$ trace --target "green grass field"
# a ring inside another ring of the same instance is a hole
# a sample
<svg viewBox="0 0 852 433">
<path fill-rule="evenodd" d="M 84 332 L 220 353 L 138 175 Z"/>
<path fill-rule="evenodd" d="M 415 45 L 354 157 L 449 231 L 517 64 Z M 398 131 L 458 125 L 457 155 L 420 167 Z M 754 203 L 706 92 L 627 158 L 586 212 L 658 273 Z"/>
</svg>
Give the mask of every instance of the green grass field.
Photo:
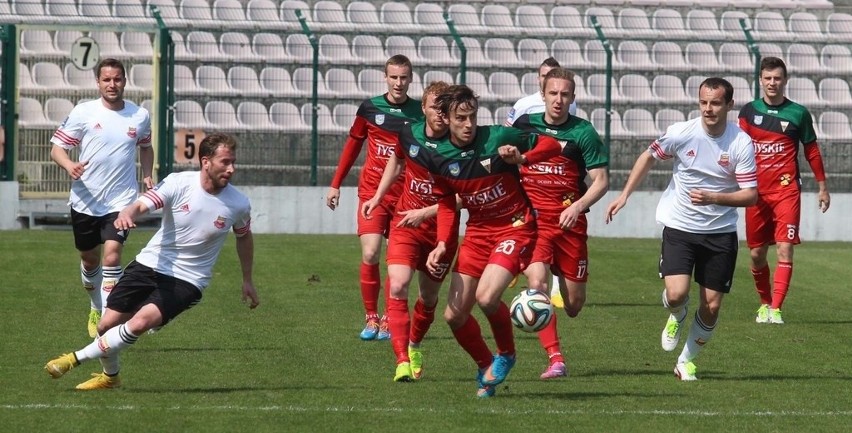
<svg viewBox="0 0 852 433">
<path fill-rule="evenodd" d="M 363 318 L 358 283 L 359 246 L 355 236 L 256 235 L 255 277 L 262 304 L 253 312 L 240 302 L 240 273 L 232 238 L 225 247 L 203 302 L 155 335 L 143 337 L 122 355 L 123 389 L 82 393 L 72 388 L 100 368 L 98 362 L 87 363 L 55 381 L 42 370 L 46 360 L 88 344 L 85 325 L 89 301 L 80 284 L 70 231 L 0 232 L 2 343 L 0 414 L 1 431 L 59 431 L 348 432 L 686 431 L 695 432 L 847 432 L 852 424 L 852 326 L 850 286 L 852 247 L 843 243 L 807 243 L 797 248 L 793 285 L 785 307 L 785 325 L 758 325 L 753 322 L 757 301 L 748 271 L 746 248 L 742 248 L 733 291 L 725 300 L 718 329 L 697 360 L 699 382 L 677 382 L 671 371 L 680 349 L 668 354 L 659 348 L 659 335 L 667 314 L 660 304 L 661 281 L 656 279 L 658 240 L 591 239 L 591 276 L 587 305 L 576 320 L 561 314 L 559 326 L 571 377 L 546 383 L 537 379 L 547 361 L 535 335 L 516 332 L 519 362 L 494 399 L 475 399 L 475 365 L 455 341 L 439 314 L 425 343 L 425 379 L 413 384 L 392 383 L 394 360 L 389 342 L 361 342 L 357 337 Z M 153 232 L 135 231 L 126 247 L 125 262 L 131 259 Z M 510 289 L 504 298 L 510 299 L 518 289 Z M 698 299 L 693 291 L 692 312 Z"/>
</svg>

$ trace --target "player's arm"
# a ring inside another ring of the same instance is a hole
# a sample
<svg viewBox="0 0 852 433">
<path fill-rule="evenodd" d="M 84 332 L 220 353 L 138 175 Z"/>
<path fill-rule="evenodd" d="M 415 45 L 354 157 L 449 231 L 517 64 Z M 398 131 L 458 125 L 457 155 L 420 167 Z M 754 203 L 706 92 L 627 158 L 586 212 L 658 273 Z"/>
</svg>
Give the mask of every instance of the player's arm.
<svg viewBox="0 0 852 433">
<path fill-rule="evenodd" d="M 460 216 L 457 210 L 458 202 L 455 194 L 448 194 L 441 198 L 438 203 L 437 218 L 437 240 L 435 249 L 428 255 L 426 265 L 428 270 L 433 273 L 439 271 L 439 262 L 446 252 L 446 245 L 453 233 L 453 227 L 457 227 L 459 222 Z M 444 192 L 448 190 L 443 184 L 441 187 Z M 439 182 L 440 178 L 435 177 L 436 182 Z"/>
<path fill-rule="evenodd" d="M 53 144 L 50 155 L 52 160 L 59 166 L 65 170 L 73 180 L 78 180 L 83 174 L 88 163 L 88 161 L 84 161 L 76 162 L 71 159 L 66 149 L 59 145 Z"/>
<path fill-rule="evenodd" d="M 154 151 L 152 146 L 139 147 L 139 158 L 142 171 L 143 179 L 146 189 L 150 189 L 154 187 L 152 175 L 154 159 Z"/>
<path fill-rule="evenodd" d="M 809 164 L 814 175 L 815 180 L 818 186 L 818 194 L 819 206 L 822 213 L 826 212 L 830 206 L 830 196 L 827 185 L 824 166 L 819 147 L 816 141 L 804 145 L 805 156 Z"/>
<path fill-rule="evenodd" d="M 718 192 L 694 189 L 689 193 L 692 204 L 697 205 L 707 205 L 712 204 L 733 207 L 746 207 L 754 205 L 758 200 L 757 185 L 757 170 L 754 153 L 754 146 L 750 138 L 739 143 L 735 142 L 730 148 L 736 157 L 734 175 L 740 190 L 729 192 Z M 742 144 L 736 149 L 736 144 Z"/>
<path fill-rule="evenodd" d="M 613 220 L 613 218 L 626 204 L 627 200 L 632 193 L 641 183 L 655 164 L 656 160 L 650 150 L 644 152 L 638 157 L 631 170 L 627 181 L 620 195 L 612 202 L 608 206 L 605 215 L 605 222 L 608 223 Z"/>
<path fill-rule="evenodd" d="M 135 222 L 139 216 L 143 215 L 149 211 L 149 208 L 146 202 L 141 199 L 140 198 L 120 211 L 114 223 L 115 228 L 119 230 L 127 230 L 136 227 Z"/>
<path fill-rule="evenodd" d="M 585 194 L 562 212 L 560 216 L 560 226 L 564 229 L 572 228 L 579 216 L 602 198 L 608 190 L 609 186 L 609 179 L 607 171 L 607 166 L 600 167 L 592 168 L 588 170 L 588 175 L 592 182 Z"/>
<path fill-rule="evenodd" d="M 333 210 L 339 205 L 340 187 L 344 179 L 347 175 L 356 160 L 362 149 L 364 141 L 367 136 L 367 123 L 366 119 L 360 116 L 356 116 L 344 146 L 326 198 L 327 206 Z"/>
<path fill-rule="evenodd" d="M 399 177 L 405 165 L 405 160 L 395 154 L 391 154 L 385 167 L 379 184 L 373 197 L 365 202 L 360 209 L 363 218 L 368 218 L 371 213 L 380 202 L 394 183 Z M 401 147 L 397 144 L 397 148 Z"/>
<path fill-rule="evenodd" d="M 249 308 L 254 309 L 259 305 L 259 299 L 252 280 L 253 268 L 254 246 L 252 232 L 249 230 L 236 238 L 236 247 L 237 253 L 240 263 L 242 274 L 242 302 L 249 302 Z"/>
</svg>

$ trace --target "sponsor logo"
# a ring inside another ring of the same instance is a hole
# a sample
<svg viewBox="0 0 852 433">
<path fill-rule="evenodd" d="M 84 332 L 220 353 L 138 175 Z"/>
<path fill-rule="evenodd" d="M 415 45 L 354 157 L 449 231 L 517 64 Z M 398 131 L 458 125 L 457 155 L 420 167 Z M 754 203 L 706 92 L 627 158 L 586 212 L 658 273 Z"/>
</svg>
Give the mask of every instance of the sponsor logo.
<svg viewBox="0 0 852 433">
<path fill-rule="evenodd" d="M 375 117 L 375 121 L 376 125 L 380 125 L 384 124 L 385 120 L 385 115 L 383 114 L 377 114 Z"/>
<path fill-rule="evenodd" d="M 687 157 L 695 157 L 696 153 L 695 152 L 693 149 L 690 149 L 686 154 Z"/>
<path fill-rule="evenodd" d="M 402 113 L 402 109 L 396 108 L 391 108 L 390 107 L 389 112 L 394 113 Z"/>
<path fill-rule="evenodd" d="M 783 186 L 787 186 L 791 184 L 792 182 L 792 175 L 786 173 L 780 176 L 780 184 Z"/>
<path fill-rule="evenodd" d="M 127 133 L 128 137 L 132 138 L 136 138 L 137 136 L 137 129 L 133 127 L 129 127 Z"/>
<path fill-rule="evenodd" d="M 781 121 L 782 132 L 786 132 L 787 127 L 789 126 L 789 122 L 787 121 Z"/>
<path fill-rule="evenodd" d="M 558 131 L 553 129 L 547 128 L 545 128 L 545 132 L 548 134 L 550 134 L 554 135 L 558 133 Z"/>
<path fill-rule="evenodd" d="M 528 167 L 533 171 L 545 174 L 565 175 L 565 169 L 564 165 L 560 164 L 534 164 Z"/>
<path fill-rule="evenodd" d="M 491 173 L 491 160 L 489 159 L 483 159 L 485 160 L 481 160 L 480 163 L 485 170 L 489 173 Z"/>
<path fill-rule="evenodd" d="M 526 222 L 524 213 L 520 212 L 515 214 L 512 217 L 512 226 L 514 227 L 518 227 L 524 225 Z"/>
<path fill-rule="evenodd" d="M 704 346 L 706 344 L 706 340 L 705 340 L 701 338 L 698 338 L 694 341 L 700 346 Z"/>
<path fill-rule="evenodd" d="M 110 350 L 110 347 L 104 336 L 102 336 L 98 338 L 98 342 L 97 342 L 99 350 L 100 350 L 105 353 Z"/>
<path fill-rule="evenodd" d="M 376 148 L 377 156 L 387 158 L 394 154 L 395 144 L 376 143 Z"/>
<path fill-rule="evenodd" d="M 455 162 L 449 165 L 449 171 L 452 176 L 458 176 L 460 173 L 460 168 L 459 163 Z"/>
<path fill-rule="evenodd" d="M 415 193 L 427 195 L 433 195 L 433 185 L 430 180 L 416 179 L 412 179 L 409 185 L 409 190 Z"/>
<path fill-rule="evenodd" d="M 763 116 L 761 115 L 754 115 L 754 124 L 757 125 L 761 125 L 763 121 Z"/>
<path fill-rule="evenodd" d="M 225 227 L 226 219 L 225 217 L 219 216 L 213 224 L 218 229 L 222 229 Z"/>
<path fill-rule="evenodd" d="M 574 202 L 575 194 L 576 193 L 571 192 L 562 195 L 562 205 L 567 208 L 568 207 Z"/>
<path fill-rule="evenodd" d="M 427 140 L 424 144 L 424 146 L 425 146 L 432 149 L 436 149 L 438 145 L 434 143 L 432 143 L 428 141 Z"/>
<path fill-rule="evenodd" d="M 727 153 L 722 153 L 718 162 L 719 165 L 723 167 L 727 167 L 730 163 L 729 158 L 729 154 Z"/>
<path fill-rule="evenodd" d="M 108 280 L 104 280 L 102 286 L 102 291 L 108 293 L 109 293 L 114 289 L 116 282 L 116 280 L 112 279 Z"/>
<path fill-rule="evenodd" d="M 188 213 L 190 212 L 190 208 L 188 203 L 185 203 L 179 207 L 179 211 L 182 212 Z"/>
<path fill-rule="evenodd" d="M 463 202 L 467 205 L 485 205 L 497 201 L 508 194 L 502 183 L 497 184 L 484 190 L 483 190 L 469 194 L 462 195 Z"/>
<path fill-rule="evenodd" d="M 420 149 L 420 147 L 416 145 L 412 145 L 409 149 L 409 156 L 413 157 L 412 158 L 416 157 L 419 153 Z"/>
<path fill-rule="evenodd" d="M 461 152 L 460 157 L 462 158 L 466 158 L 474 154 L 474 150 L 471 150 L 467 151 Z"/>
<path fill-rule="evenodd" d="M 769 114 L 778 114 L 778 110 L 768 109 L 767 112 Z"/>
<path fill-rule="evenodd" d="M 96 123 L 94 127 L 95 130 L 98 131 L 102 130 L 102 127 L 100 123 Z"/>
<path fill-rule="evenodd" d="M 754 142 L 755 154 L 770 154 L 783 153 L 785 149 L 783 143 L 761 142 Z"/>
</svg>

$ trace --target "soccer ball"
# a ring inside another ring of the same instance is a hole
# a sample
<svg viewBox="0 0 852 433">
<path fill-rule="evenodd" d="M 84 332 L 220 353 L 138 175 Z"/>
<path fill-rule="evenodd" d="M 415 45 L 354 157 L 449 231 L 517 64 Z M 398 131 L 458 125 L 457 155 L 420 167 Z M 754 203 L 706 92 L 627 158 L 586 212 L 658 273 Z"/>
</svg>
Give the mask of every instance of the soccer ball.
<svg viewBox="0 0 852 433">
<path fill-rule="evenodd" d="M 548 325 L 552 319 L 554 312 L 549 296 L 545 293 L 530 289 L 525 289 L 516 296 L 511 303 L 510 312 L 511 321 L 515 327 L 523 331 L 532 333 L 540 331 Z"/>
</svg>

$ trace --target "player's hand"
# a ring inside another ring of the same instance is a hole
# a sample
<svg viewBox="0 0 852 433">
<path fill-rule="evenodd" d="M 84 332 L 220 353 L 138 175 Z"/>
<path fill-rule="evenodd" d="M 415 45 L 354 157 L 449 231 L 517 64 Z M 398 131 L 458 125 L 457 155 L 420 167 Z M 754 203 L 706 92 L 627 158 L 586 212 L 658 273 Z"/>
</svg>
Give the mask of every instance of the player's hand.
<svg viewBox="0 0 852 433">
<path fill-rule="evenodd" d="M 613 220 L 615 215 L 626 205 L 626 198 L 621 196 L 620 196 L 608 205 L 605 214 L 605 223 L 609 224 Z"/>
<path fill-rule="evenodd" d="M 827 190 L 823 190 L 818 193 L 819 204 L 819 208 L 822 213 L 824 213 L 829 209 L 830 205 L 830 195 Z"/>
<path fill-rule="evenodd" d="M 128 213 L 124 211 L 120 211 L 114 222 L 114 227 L 119 230 L 128 230 L 136 227 L 136 224 Z"/>
<path fill-rule="evenodd" d="M 698 189 L 694 189 L 689 192 L 690 199 L 692 204 L 699 206 L 710 205 L 715 203 L 715 193 L 706 190 Z"/>
<path fill-rule="evenodd" d="M 439 261 L 443 257 L 446 252 L 446 248 L 445 243 L 442 241 L 437 244 L 434 250 L 428 255 L 427 259 L 426 266 L 429 272 L 433 274 L 439 274 L 441 270 Z"/>
<path fill-rule="evenodd" d="M 397 227 L 418 227 L 424 221 L 433 216 L 428 208 L 423 208 L 421 209 L 416 209 L 404 211 L 399 212 L 399 214 L 404 216 L 397 225 Z"/>
<path fill-rule="evenodd" d="M 362 218 L 367 219 L 371 219 L 370 215 L 375 208 L 379 205 L 379 200 L 377 200 L 375 196 L 363 203 L 360 210 Z"/>
<path fill-rule="evenodd" d="M 84 173 L 89 162 L 87 159 L 86 161 L 82 161 L 71 164 L 69 168 L 65 169 L 73 180 L 79 180 Z"/>
<path fill-rule="evenodd" d="M 506 163 L 511 164 L 522 164 L 526 161 L 517 147 L 513 145 L 503 145 L 498 148 L 498 154 Z"/>
<path fill-rule="evenodd" d="M 242 291 L 242 302 L 244 303 L 248 302 L 249 309 L 254 309 L 259 305 L 259 301 L 258 296 L 256 290 L 254 286 L 251 282 L 243 282 Z"/>
<path fill-rule="evenodd" d="M 560 227 L 565 230 L 571 229 L 576 223 L 581 213 L 580 206 L 573 204 L 567 208 L 560 213 L 559 223 Z"/>
<path fill-rule="evenodd" d="M 143 182 L 146 188 L 146 190 L 150 190 L 154 188 L 155 185 L 152 176 L 146 176 L 143 178 Z"/>
<path fill-rule="evenodd" d="M 326 200 L 326 204 L 331 210 L 335 210 L 339 203 L 340 190 L 337 188 L 330 187 L 327 193 Z"/>
</svg>

